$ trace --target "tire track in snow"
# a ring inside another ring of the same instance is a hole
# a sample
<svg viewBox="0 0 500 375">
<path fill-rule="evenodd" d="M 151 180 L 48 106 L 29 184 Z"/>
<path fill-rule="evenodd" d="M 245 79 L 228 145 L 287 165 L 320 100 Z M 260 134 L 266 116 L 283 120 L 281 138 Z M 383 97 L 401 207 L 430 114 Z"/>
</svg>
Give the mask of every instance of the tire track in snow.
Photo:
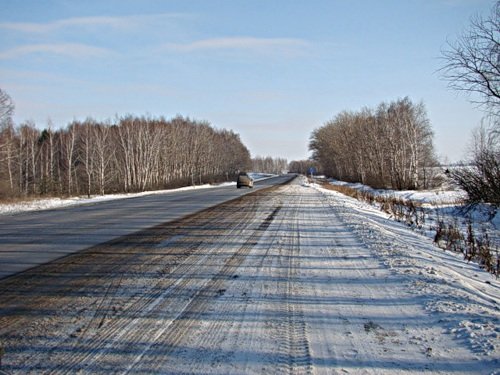
<svg viewBox="0 0 500 375">
<path fill-rule="evenodd" d="M 111 355 L 122 342 L 149 342 L 141 347 L 140 352 L 124 371 L 127 372 L 139 362 L 147 351 L 151 348 L 164 332 L 168 330 L 175 330 L 175 321 L 182 318 L 184 313 L 203 291 L 198 291 L 200 280 L 188 276 L 195 274 L 214 253 L 214 249 L 200 242 L 194 247 L 195 253 L 189 255 L 171 274 L 171 284 L 158 289 L 157 293 L 141 298 L 132 309 L 128 315 L 135 316 L 132 320 L 123 321 L 108 328 L 105 334 L 99 333 L 99 344 L 89 343 L 89 347 L 99 347 L 97 351 L 90 352 L 86 359 L 76 359 L 77 363 L 84 363 L 88 366 L 98 362 L 101 357 Z M 201 217 L 196 217 L 194 221 L 182 225 L 182 228 L 191 227 L 200 230 L 226 226 L 229 217 L 233 219 L 230 235 L 236 236 L 246 229 L 249 217 L 253 215 L 253 210 L 248 210 L 241 215 L 241 209 L 234 207 L 231 212 L 222 213 L 218 210 L 210 211 Z M 157 327 L 147 325 L 146 317 L 155 313 L 169 310 L 173 310 L 173 316 L 163 322 Z M 185 290 L 195 290 L 194 294 L 186 299 Z M 170 300 L 175 300 L 177 305 L 174 309 Z M 110 365 L 109 371 L 114 372 L 115 365 Z M 200 228 L 196 221 L 201 221 L 202 227 Z M 178 333 L 183 333 L 182 329 Z"/>
<path fill-rule="evenodd" d="M 183 277 L 191 267 L 196 265 L 196 260 L 193 261 L 192 252 L 199 247 L 200 243 L 190 243 L 184 260 L 172 271 L 172 275 L 179 274 L 178 278 L 170 278 L 166 281 L 160 279 L 155 285 L 145 290 L 146 294 L 130 297 L 128 303 L 120 313 L 112 317 L 105 324 L 101 324 L 107 313 L 107 309 L 100 312 L 98 308 L 82 334 L 77 335 L 78 339 L 76 343 L 70 341 L 69 345 L 79 349 L 70 358 L 66 358 L 60 349 L 65 345 L 59 345 L 51 351 L 57 352 L 55 362 L 64 363 L 63 367 L 70 372 L 91 368 L 101 358 L 117 350 L 119 346 L 119 340 L 125 339 L 130 332 L 140 324 L 142 319 L 152 312 L 169 293 L 174 293 L 173 290 L 187 288 L 189 281 Z M 112 292 L 106 294 L 107 300 L 102 297 L 105 304 L 111 306 L 115 298 L 120 300 L 120 285 L 116 284 Z M 139 341 L 147 335 L 147 330 L 136 330 L 135 340 Z M 112 278 L 119 274 L 119 270 L 115 269 Z M 127 273 L 126 269 L 121 271 Z"/>
<path fill-rule="evenodd" d="M 363 355 L 367 364 L 377 373 L 376 363 L 382 363 L 386 352 L 398 354 L 399 361 L 392 360 L 400 371 L 426 371 L 452 373 L 462 371 L 475 372 L 467 369 L 482 368 L 477 356 L 471 361 L 471 348 L 474 356 L 474 345 L 469 348 L 446 334 L 448 321 L 453 321 L 453 315 L 438 317 L 433 310 L 429 311 L 427 300 L 437 298 L 445 304 L 449 303 L 453 305 L 456 298 L 455 292 L 449 286 L 452 281 L 443 279 L 437 281 L 431 271 L 431 278 L 425 274 L 423 264 L 437 262 L 431 258 L 423 259 L 423 254 L 435 252 L 433 245 L 429 246 L 426 238 L 418 239 L 419 235 L 395 223 L 390 222 L 384 223 L 384 219 L 377 220 L 376 215 L 364 215 L 356 202 L 350 208 L 349 198 L 330 194 L 325 194 L 320 191 L 322 198 L 345 228 L 349 228 L 353 235 L 360 243 L 359 249 L 364 247 L 372 253 L 370 257 L 380 263 L 379 270 L 389 272 L 388 281 L 398 280 L 397 290 L 391 290 L 388 285 L 382 285 L 380 290 L 372 289 L 371 298 L 384 296 L 401 295 L 414 306 L 413 310 L 406 309 L 404 305 L 387 307 L 380 316 L 375 316 L 363 324 L 368 335 L 376 340 L 372 345 L 381 347 L 384 352 L 375 352 L 372 347 L 366 347 L 365 342 L 355 341 L 356 335 L 349 335 L 356 349 L 353 358 Z M 389 321 L 392 311 L 400 320 L 414 323 L 403 324 L 399 323 L 389 327 L 382 320 Z M 400 354 L 389 346 L 397 342 L 404 348 Z M 460 312 L 466 316 L 475 316 L 465 311 L 475 304 L 469 299 L 466 309 Z M 484 306 L 480 308 L 482 314 L 490 314 L 493 321 L 495 313 L 491 313 Z M 492 362 L 487 358 L 482 365 L 486 368 L 496 361 L 493 354 Z M 444 267 L 445 273 L 449 272 L 446 263 L 437 263 L 436 268 Z M 413 363 L 407 359 L 410 352 Z M 362 354 L 359 349 L 370 351 Z M 370 285 L 366 285 L 366 291 L 370 291 Z M 361 272 L 363 267 L 357 267 Z M 419 285 L 417 290 L 415 283 Z"/>
<path fill-rule="evenodd" d="M 201 246 L 202 241 L 195 239 L 200 237 L 196 235 L 190 241 L 182 238 L 174 241 L 176 245 L 185 250 L 182 243 L 189 245 L 186 253 L 176 256 L 174 248 L 174 261 L 179 263 L 173 268 L 169 263 L 173 258 L 167 253 L 160 251 L 147 259 L 152 264 L 159 262 L 153 268 L 158 271 L 163 266 L 170 271 L 168 278 L 161 278 L 152 285 L 141 285 L 140 291 L 129 297 L 126 292 L 122 297 L 120 289 L 127 288 L 117 281 L 117 276 L 121 280 L 123 274 L 131 275 L 129 267 L 133 266 L 134 277 L 150 265 L 137 266 L 126 261 L 134 263 L 139 254 L 133 254 L 133 250 L 141 252 L 143 248 L 136 249 L 138 240 L 134 239 L 130 246 L 132 254 L 122 254 L 122 262 L 114 266 L 98 265 L 98 272 L 90 277 L 96 277 L 98 273 L 104 275 L 101 282 L 108 285 L 101 301 L 94 299 L 93 306 L 107 307 L 122 299 L 127 299 L 123 311 L 105 320 L 107 312 L 96 311 L 87 324 L 88 329 L 79 328 L 75 332 L 47 350 L 37 351 L 23 354 L 31 368 L 53 368 L 49 363 L 58 364 L 57 368 L 62 372 L 71 372 L 90 368 L 101 358 L 117 352 L 118 341 L 125 338 L 141 340 L 148 337 L 147 330 L 138 330 L 133 336 L 129 331 L 139 326 L 138 321 L 157 310 L 167 308 L 172 299 L 178 302 L 186 299 L 186 293 L 197 288 L 200 282 L 199 278 L 183 277 L 196 275 L 196 270 L 203 266 L 203 262 L 211 255 L 217 255 L 217 249 Z M 249 221 L 255 214 L 253 206 L 257 198 L 249 196 L 244 201 L 248 208 L 243 208 L 237 204 L 228 204 L 222 209 L 209 210 L 200 215 L 169 225 L 158 235 L 160 239 L 145 239 L 144 248 L 161 244 L 161 239 L 165 232 L 172 232 L 167 238 L 175 238 L 178 225 L 184 224 L 180 231 L 190 231 L 194 228 L 201 234 L 230 226 L 231 230 L 228 235 L 245 237 Z M 98 255 L 91 255 L 84 259 L 80 253 L 80 268 L 74 265 L 73 270 L 89 268 L 88 263 Z M 85 272 L 75 272 L 75 285 L 86 284 L 77 275 L 85 275 Z M 51 266 L 59 273 L 63 273 L 65 264 L 57 263 Z M 103 256 L 107 254 L 101 248 L 93 251 Z M 78 262 L 78 256 L 74 256 L 71 261 Z M 107 268 L 112 268 L 109 273 L 104 272 Z M 100 363 L 95 369 L 103 369 Z M 211 240 L 216 242 L 219 238 L 215 237 Z M 87 290 L 84 285 L 80 290 Z M 192 254 L 195 249 L 198 254 Z M 50 265 L 44 268 L 50 270 Z M 46 357 L 39 358 L 45 353 Z M 112 248 L 108 254 L 112 255 Z"/>
<path fill-rule="evenodd" d="M 280 314 L 283 318 L 279 324 L 275 339 L 279 342 L 280 358 L 279 364 L 280 369 L 276 372 L 292 374 L 312 374 L 312 362 L 309 343 L 307 336 L 306 327 L 302 305 L 299 301 L 300 293 L 296 287 L 299 282 L 300 256 L 300 225 L 299 221 L 300 209 L 302 205 L 302 195 L 299 200 L 294 202 L 288 201 L 287 206 L 292 208 L 285 214 L 290 223 L 286 231 L 288 234 L 288 240 L 284 242 L 280 248 L 280 261 L 282 268 L 286 273 L 285 277 L 286 281 L 281 292 Z"/>
<path fill-rule="evenodd" d="M 279 206 L 265 218 L 244 243 L 225 263 L 221 270 L 200 290 L 197 297 L 192 299 L 182 312 L 170 325 L 168 330 L 164 330 L 156 337 L 155 344 L 147 350 L 155 354 L 151 356 L 146 352 L 142 353 L 127 371 L 134 373 L 175 371 L 175 365 L 169 368 L 170 363 L 165 363 L 165 359 L 174 355 L 177 348 L 181 347 L 183 342 L 191 335 L 204 315 L 214 303 L 214 299 L 223 296 L 226 291 L 225 287 L 226 283 L 233 279 L 239 266 L 245 261 L 247 256 L 258 242 L 280 208 Z M 228 299 L 225 303 L 218 303 L 217 316 L 216 321 L 211 321 L 206 329 L 210 334 L 201 336 L 197 341 L 197 346 L 203 348 L 215 348 L 219 347 L 220 342 L 226 339 L 225 334 L 230 331 L 232 326 L 235 322 L 229 316 L 233 310 L 233 303 Z M 156 364 L 156 367 L 147 367 L 147 364 Z"/>
</svg>

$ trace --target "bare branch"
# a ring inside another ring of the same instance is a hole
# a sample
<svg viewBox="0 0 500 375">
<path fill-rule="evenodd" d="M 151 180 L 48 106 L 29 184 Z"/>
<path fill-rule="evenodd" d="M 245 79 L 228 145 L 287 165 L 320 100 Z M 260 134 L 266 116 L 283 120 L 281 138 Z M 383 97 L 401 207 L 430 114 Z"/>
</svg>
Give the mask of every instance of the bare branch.
<svg viewBox="0 0 500 375">
<path fill-rule="evenodd" d="M 447 48 L 441 52 L 445 64 L 440 70 L 444 79 L 448 81 L 450 88 L 460 91 L 479 94 L 479 99 L 471 97 L 471 102 L 484 106 L 489 111 L 496 115 L 500 115 L 500 1 L 496 1 L 489 18 L 477 17 L 471 20 L 470 29 L 462 34 L 456 42 L 447 42 Z"/>
<path fill-rule="evenodd" d="M 0 89 L 0 125 L 2 125 L 13 115 L 14 111 L 14 105 L 11 98 L 10 97 L 6 92 Z"/>
</svg>

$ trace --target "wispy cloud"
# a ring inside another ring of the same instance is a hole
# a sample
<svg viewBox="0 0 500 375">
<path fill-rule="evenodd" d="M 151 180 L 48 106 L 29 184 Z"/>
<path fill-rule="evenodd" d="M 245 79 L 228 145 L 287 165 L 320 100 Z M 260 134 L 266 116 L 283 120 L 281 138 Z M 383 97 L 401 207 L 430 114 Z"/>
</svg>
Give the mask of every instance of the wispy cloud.
<svg viewBox="0 0 500 375">
<path fill-rule="evenodd" d="M 216 38 L 200 40 L 189 43 L 180 44 L 178 43 L 169 43 L 164 45 L 164 49 L 181 52 L 191 52 L 211 50 L 243 50 L 258 52 L 274 52 L 278 51 L 285 52 L 297 52 L 309 46 L 308 42 L 302 39 L 282 38 L 266 38 L 244 37 L 229 37 L 225 38 Z"/>
<path fill-rule="evenodd" d="M 119 27 L 123 23 L 121 19 L 110 17 L 87 17 L 85 18 L 75 18 L 60 20 L 49 23 L 24 23 L 20 22 L 16 23 L 0 23 L 0 28 L 16 31 L 27 33 L 45 33 L 66 27 L 79 26 L 93 26 L 104 25 L 114 27 Z"/>
<path fill-rule="evenodd" d="M 0 53 L 0 60 L 11 59 L 17 58 L 26 55 L 38 53 L 53 54 L 74 58 L 104 57 L 114 54 L 114 52 L 108 49 L 75 43 L 58 43 L 54 44 L 38 44 L 26 45 L 14 48 L 1 52 Z"/>
<path fill-rule="evenodd" d="M 441 0 L 442 3 L 446 5 L 455 7 L 455 6 L 474 5 L 479 5 L 482 3 L 484 3 L 484 0 Z"/>
<path fill-rule="evenodd" d="M 4 29 L 27 33 L 36 33 L 36 34 L 52 32 L 61 29 L 79 27 L 95 27 L 102 26 L 117 29 L 122 29 L 149 23 L 155 21 L 185 17 L 185 15 L 173 13 L 163 13 L 165 14 L 145 15 L 138 15 L 118 17 L 94 16 L 96 17 L 83 17 L 62 19 L 47 23 L 4 22 L 0 24 L 0 29 Z"/>
</svg>

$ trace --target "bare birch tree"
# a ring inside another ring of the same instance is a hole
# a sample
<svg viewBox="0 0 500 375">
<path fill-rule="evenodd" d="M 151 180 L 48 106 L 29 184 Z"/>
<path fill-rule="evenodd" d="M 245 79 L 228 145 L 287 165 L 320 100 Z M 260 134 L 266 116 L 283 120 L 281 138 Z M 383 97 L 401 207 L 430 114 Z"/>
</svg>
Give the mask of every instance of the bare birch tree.
<svg viewBox="0 0 500 375">
<path fill-rule="evenodd" d="M 106 190 L 107 185 L 111 178 L 108 174 L 109 168 L 115 157 L 114 150 L 116 149 L 111 145 L 110 140 L 111 131 L 109 125 L 98 124 L 93 127 L 93 137 L 95 144 L 95 160 L 97 176 L 97 181 L 98 191 L 100 195 L 104 195 Z"/>
<path fill-rule="evenodd" d="M 60 142 L 62 158 L 61 160 L 62 168 L 66 175 L 66 193 L 69 197 L 73 192 L 73 183 L 74 181 L 73 176 L 74 166 L 75 146 L 77 135 L 77 130 L 75 124 L 71 124 L 65 132 L 61 133 Z"/>
<path fill-rule="evenodd" d="M 11 118 L 14 113 L 14 104 L 11 98 L 6 92 L 1 89 L 0 90 L 0 127 L 7 123 L 8 124 Z"/>
<path fill-rule="evenodd" d="M 9 186 L 0 186 L 4 190 L 8 188 L 12 191 L 14 189 L 13 172 L 13 165 L 14 131 L 12 119 L 12 116 L 14 112 L 14 105 L 9 95 L 4 91 L 0 89 L 0 164 L 0 179 L 1 177 L 3 182 L 8 180 Z"/>
<path fill-rule="evenodd" d="M 216 130 L 208 122 L 199 122 L 180 117 L 168 121 L 162 118 L 156 119 L 145 117 L 127 116 L 110 123 L 100 123 L 91 119 L 81 122 L 75 121 L 64 129 L 53 132 L 50 126 L 41 132 L 30 122 L 16 128 L 11 124 L 0 129 L 0 176 L 5 183 L 0 185 L 0 195 L 78 194 L 82 191 L 88 195 L 97 193 L 102 194 L 109 190 L 116 192 L 141 191 L 167 187 L 226 180 L 235 177 L 236 172 L 248 168 L 251 156 L 237 134 L 226 130 Z"/>
</svg>

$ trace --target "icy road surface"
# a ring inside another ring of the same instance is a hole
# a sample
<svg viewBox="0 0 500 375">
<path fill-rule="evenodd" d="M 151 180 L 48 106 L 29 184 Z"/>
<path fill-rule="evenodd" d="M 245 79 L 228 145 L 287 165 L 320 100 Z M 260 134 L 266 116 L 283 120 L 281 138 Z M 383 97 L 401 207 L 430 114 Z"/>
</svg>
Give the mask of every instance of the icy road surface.
<svg viewBox="0 0 500 375">
<path fill-rule="evenodd" d="M 125 199 L 102 201 L 97 197 L 98 201 L 91 200 L 88 204 L 82 204 L 61 208 L 0 215 L 0 278 L 6 277 L 32 267 L 119 237 L 169 221 L 178 219 L 246 194 L 253 189 L 236 189 L 234 185 L 209 188 L 202 190 L 192 188 L 142 194 Z M 253 190 L 257 190 L 292 180 L 295 175 L 284 175 L 256 182 Z M 111 198 L 107 196 L 101 199 Z"/>
<path fill-rule="evenodd" d="M 479 269 L 434 247 L 430 241 L 351 199 L 296 181 L 292 184 L 253 193 L 180 221 L 157 226 L 36 268 L 0 282 L 0 343 L 5 349 L 1 369 L 10 373 L 181 374 L 261 374 L 281 373 L 302 374 L 403 374 L 407 373 L 484 374 L 498 373 L 500 366 L 499 282 Z"/>
</svg>

